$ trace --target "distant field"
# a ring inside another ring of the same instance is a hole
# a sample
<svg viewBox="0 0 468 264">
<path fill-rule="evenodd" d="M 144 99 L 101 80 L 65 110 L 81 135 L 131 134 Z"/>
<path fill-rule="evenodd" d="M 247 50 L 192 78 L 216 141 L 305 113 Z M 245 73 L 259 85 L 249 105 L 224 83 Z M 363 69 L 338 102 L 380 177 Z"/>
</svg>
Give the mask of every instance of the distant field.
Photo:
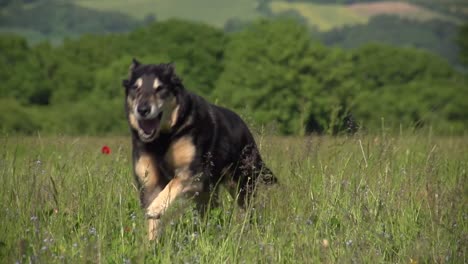
<svg viewBox="0 0 468 264">
<path fill-rule="evenodd" d="M 327 31 L 336 27 L 340 27 L 345 25 L 364 24 L 368 23 L 369 16 L 358 14 L 350 10 L 343 5 L 327 5 L 296 2 L 292 3 L 281 1 L 275 1 L 270 4 L 271 9 L 274 14 L 279 14 L 288 11 L 295 11 L 307 20 L 310 26 L 315 26 L 321 31 Z"/>
<path fill-rule="evenodd" d="M 468 14 L 468 1 L 464 0 L 407 0 L 405 1 L 425 6 L 430 6 L 440 10 L 445 13 L 450 14 L 457 16 L 467 16 Z"/>
<path fill-rule="evenodd" d="M 418 20 L 423 21 L 434 19 L 438 19 L 453 22 L 458 22 L 458 19 L 445 15 L 436 12 L 420 6 L 408 3 L 392 1 L 381 1 L 383 2 L 367 3 L 358 3 L 347 6 L 347 9 L 351 10 L 356 13 L 363 16 L 390 15 L 396 15 L 405 18 Z"/>
<path fill-rule="evenodd" d="M 347 25 L 366 24 L 370 17 L 380 15 L 394 15 L 410 19 L 425 21 L 433 19 L 439 19 L 456 23 L 460 22 L 459 19 L 446 15 L 441 14 L 423 7 L 408 3 L 393 1 L 385 1 L 373 3 L 362 3 L 347 5 L 323 4 L 304 3 L 298 2 L 291 3 L 284 1 L 274 1 L 270 4 L 273 14 L 279 14 L 288 11 L 295 11 L 307 20 L 309 25 L 317 27 L 321 31 L 327 31 L 337 27 L 341 27 Z"/>
<path fill-rule="evenodd" d="M 232 18 L 237 18 L 241 20 L 253 20 L 261 15 L 255 10 L 257 1 L 253 0 L 160 0 L 134 0 L 130 1 L 124 0 L 102 0 L 98 1 L 92 0 L 75 0 L 75 3 L 81 6 L 104 11 L 116 11 L 121 12 L 139 19 L 141 19 L 150 14 L 155 14 L 158 20 L 164 20 L 172 18 L 178 18 L 202 22 L 219 27 L 223 27 L 226 21 Z"/>
<path fill-rule="evenodd" d="M 2 263 L 452 263 L 467 263 L 468 204 L 467 197 L 468 142 L 466 137 L 452 137 L 440 138 L 425 134 L 401 136 L 382 135 L 374 136 L 285 138 L 271 137 L 257 137 L 262 154 L 279 179 L 280 185 L 269 190 L 260 190 L 254 210 L 249 210 L 251 218 L 239 212 L 233 200 L 226 192 L 222 192 L 222 206 L 211 211 L 209 218 L 201 219 L 191 211 L 173 219 L 165 218 L 165 232 L 159 244 L 147 242 L 144 216 L 140 208 L 131 170 L 129 138 L 13 137 L 0 137 L 0 201 L 0 259 Z M 112 152 L 108 155 L 100 154 L 103 145 L 108 145 Z"/>
</svg>

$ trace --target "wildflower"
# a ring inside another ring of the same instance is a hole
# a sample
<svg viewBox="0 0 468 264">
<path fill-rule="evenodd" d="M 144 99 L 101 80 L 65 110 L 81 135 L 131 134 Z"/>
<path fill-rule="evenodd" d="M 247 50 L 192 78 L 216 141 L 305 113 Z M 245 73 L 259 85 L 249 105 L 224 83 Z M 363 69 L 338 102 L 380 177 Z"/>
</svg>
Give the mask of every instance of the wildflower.
<svg viewBox="0 0 468 264">
<path fill-rule="evenodd" d="M 133 211 L 130 216 L 130 217 L 133 222 L 136 218 L 136 215 Z"/>
<path fill-rule="evenodd" d="M 346 246 L 351 246 L 353 242 L 351 239 L 345 242 L 346 244 Z"/>
<path fill-rule="evenodd" d="M 92 235 L 96 235 L 97 232 L 95 227 L 90 227 L 89 230 L 89 234 Z"/>
<path fill-rule="evenodd" d="M 322 245 L 324 248 L 328 248 L 329 246 L 329 241 L 327 239 L 323 239 L 322 241 Z"/>
<path fill-rule="evenodd" d="M 109 147 L 106 145 L 104 145 L 101 150 L 102 155 L 103 154 L 106 154 L 107 155 L 111 153 L 110 147 Z"/>
</svg>

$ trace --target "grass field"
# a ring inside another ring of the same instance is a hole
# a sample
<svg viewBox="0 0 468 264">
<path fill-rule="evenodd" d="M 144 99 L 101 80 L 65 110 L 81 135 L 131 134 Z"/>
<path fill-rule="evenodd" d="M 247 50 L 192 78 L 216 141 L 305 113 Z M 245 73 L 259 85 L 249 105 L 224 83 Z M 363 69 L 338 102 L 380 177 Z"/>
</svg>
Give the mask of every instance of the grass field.
<svg viewBox="0 0 468 264">
<path fill-rule="evenodd" d="M 283 1 L 273 1 L 270 5 L 271 9 L 274 14 L 279 14 L 288 11 L 295 11 L 308 21 L 309 26 L 313 26 L 322 31 L 327 31 L 337 27 L 341 27 L 345 25 L 366 24 L 371 16 L 365 15 L 361 15 L 347 8 L 343 5 L 327 4 L 327 5 L 302 2 L 293 2 L 291 3 Z"/>
<path fill-rule="evenodd" d="M 379 135 L 375 136 L 286 138 L 270 137 L 259 137 L 258 141 L 265 159 L 278 176 L 281 184 L 271 189 L 260 189 L 254 208 L 248 211 L 249 217 L 237 210 L 232 199 L 223 191 L 221 208 L 213 209 L 207 219 L 201 219 L 191 210 L 173 219 L 165 218 L 166 228 L 159 244 L 146 242 L 146 229 L 142 211 L 139 207 L 130 166 L 129 138 L 0 137 L 0 181 L 3 186 L 0 190 L 0 263 L 144 263 L 414 263 L 466 263 L 468 243 L 468 204 L 467 199 L 468 137 L 441 138 L 421 134 L 404 136 Z M 100 154 L 102 145 L 107 145 L 112 149 L 109 155 Z"/>
<path fill-rule="evenodd" d="M 166 20 L 171 18 L 175 18 L 203 22 L 214 26 L 221 27 L 231 18 L 235 18 L 246 21 L 252 20 L 260 16 L 256 9 L 256 1 L 252 0 L 238 0 L 234 1 L 228 0 L 156 0 L 135 0 L 131 1 L 123 0 L 102 0 L 98 1 L 92 0 L 74 0 L 75 4 L 85 7 L 105 11 L 114 11 L 121 12 L 136 18 L 141 19 L 150 14 L 156 15 L 158 21 Z"/>
<path fill-rule="evenodd" d="M 367 24 L 370 18 L 374 16 L 387 14 L 409 19 L 423 21 L 427 21 L 433 19 L 438 19 L 456 23 L 460 23 L 459 19 L 446 15 L 441 14 L 435 11 L 425 8 L 425 7 L 399 1 L 387 1 L 368 3 L 359 3 L 347 5 L 331 4 L 317 4 L 305 2 L 272 1 L 270 4 L 271 9 L 274 14 L 278 14 L 289 11 L 294 11 L 306 19 L 309 26 L 315 27 L 320 31 L 327 31 L 348 25 Z"/>
</svg>

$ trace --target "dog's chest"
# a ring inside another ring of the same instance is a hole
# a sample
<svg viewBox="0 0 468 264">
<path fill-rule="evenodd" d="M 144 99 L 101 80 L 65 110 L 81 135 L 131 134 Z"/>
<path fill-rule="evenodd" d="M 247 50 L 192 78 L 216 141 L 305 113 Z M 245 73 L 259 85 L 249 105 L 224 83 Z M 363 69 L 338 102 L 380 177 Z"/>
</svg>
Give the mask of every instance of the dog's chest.
<svg viewBox="0 0 468 264">
<path fill-rule="evenodd" d="M 164 156 L 164 162 L 171 168 L 175 170 L 188 166 L 191 164 L 195 156 L 195 152 L 196 150 L 191 137 L 183 137 L 170 144 L 168 149 Z"/>
<path fill-rule="evenodd" d="M 185 171 L 189 168 L 195 157 L 196 149 L 191 137 L 182 137 L 167 145 L 167 147 L 163 149 L 154 147 L 147 149 L 141 152 L 135 164 L 135 172 L 139 181 L 145 185 L 145 183 L 154 183 L 159 182 L 159 178 L 163 177 L 169 180 L 177 176 L 177 171 Z"/>
<path fill-rule="evenodd" d="M 176 176 L 177 172 L 180 171 L 187 170 L 190 166 L 194 159 L 196 150 L 191 137 L 183 137 L 174 142 L 170 144 L 166 152 L 162 155 L 157 158 L 157 162 L 162 174 L 167 178 L 171 179 Z"/>
</svg>

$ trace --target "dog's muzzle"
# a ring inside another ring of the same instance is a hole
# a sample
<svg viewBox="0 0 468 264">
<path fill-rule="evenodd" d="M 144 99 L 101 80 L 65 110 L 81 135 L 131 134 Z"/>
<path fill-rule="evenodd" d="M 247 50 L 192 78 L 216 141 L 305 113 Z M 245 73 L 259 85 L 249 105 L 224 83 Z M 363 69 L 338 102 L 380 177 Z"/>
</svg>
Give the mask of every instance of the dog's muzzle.
<svg viewBox="0 0 468 264">
<path fill-rule="evenodd" d="M 152 104 L 144 103 L 138 105 L 134 111 L 137 118 L 139 129 L 140 127 L 139 134 L 141 140 L 147 142 L 153 140 L 156 136 L 159 129 L 162 116 L 162 112 L 160 109 L 156 109 L 156 107 L 151 105 Z"/>
</svg>

